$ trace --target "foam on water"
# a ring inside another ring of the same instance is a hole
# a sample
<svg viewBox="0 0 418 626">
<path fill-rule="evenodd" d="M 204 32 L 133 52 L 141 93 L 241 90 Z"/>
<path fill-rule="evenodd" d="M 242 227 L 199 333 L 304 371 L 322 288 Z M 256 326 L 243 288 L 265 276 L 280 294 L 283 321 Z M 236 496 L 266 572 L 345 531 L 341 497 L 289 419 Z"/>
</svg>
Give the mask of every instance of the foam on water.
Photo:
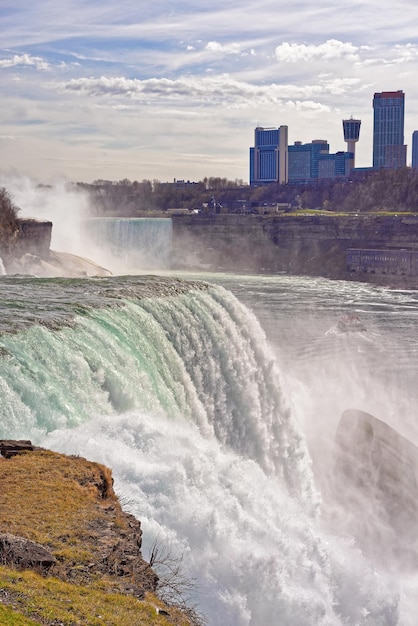
<svg viewBox="0 0 418 626">
<path fill-rule="evenodd" d="M 305 625 L 310 626 L 356 624 L 379 626 L 397 623 L 397 594 L 382 575 L 377 574 L 350 543 L 323 534 L 315 520 L 296 499 L 290 497 L 281 480 L 264 472 L 258 463 L 224 447 L 213 437 L 204 437 L 196 426 L 180 418 L 175 422 L 150 414 L 130 412 L 123 415 L 102 417 L 71 431 L 54 431 L 44 442 L 49 446 L 69 453 L 76 452 L 112 467 L 118 492 L 128 504 L 128 509 L 141 519 L 144 532 L 143 551 L 145 558 L 153 539 L 158 539 L 176 555 L 183 554 L 188 574 L 196 579 L 198 586 L 196 600 L 211 625 L 256 626 L 267 624 Z"/>
<path fill-rule="evenodd" d="M 349 540 L 337 539 L 321 530 L 318 514 L 319 501 L 313 483 L 309 456 L 302 436 L 283 397 L 280 370 L 255 317 L 228 292 L 220 287 L 164 298 L 121 299 L 95 309 L 83 307 L 69 325 L 58 328 L 33 325 L 20 333 L 1 336 L 0 380 L 1 388 L 0 437 L 23 437 L 67 453 L 75 453 L 104 463 L 113 469 L 116 489 L 133 513 L 143 521 L 145 558 L 147 547 L 156 538 L 171 546 L 172 551 L 183 553 L 188 574 L 197 580 L 199 592 L 197 599 L 211 626 L 263 626 L 272 622 L 289 626 L 350 625 L 387 626 L 399 623 L 398 593 L 394 582 L 368 564 Z"/>
</svg>

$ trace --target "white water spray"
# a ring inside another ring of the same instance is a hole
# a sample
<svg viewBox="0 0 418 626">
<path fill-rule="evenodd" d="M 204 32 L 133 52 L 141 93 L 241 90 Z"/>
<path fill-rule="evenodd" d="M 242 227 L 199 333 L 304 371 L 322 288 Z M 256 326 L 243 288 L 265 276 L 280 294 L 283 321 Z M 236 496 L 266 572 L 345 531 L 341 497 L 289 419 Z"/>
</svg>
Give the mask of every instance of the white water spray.
<svg viewBox="0 0 418 626">
<path fill-rule="evenodd" d="M 10 193 L 16 206 L 20 208 L 19 217 L 51 221 L 53 225 L 52 231 L 51 250 L 69 254 L 89 260 L 115 274 L 125 274 L 153 269 L 165 269 L 169 267 L 171 248 L 171 220 L 167 218 L 154 219 L 150 218 L 137 219 L 117 218 L 93 218 L 95 210 L 91 196 L 77 185 L 62 181 L 49 185 L 41 185 L 26 177 L 5 177 L 0 175 L 0 186 L 4 186 Z"/>
<path fill-rule="evenodd" d="M 20 335 L 4 335 L 1 340 L 2 353 L 10 356 L 0 360 L 2 391 L 2 429 L 10 436 L 29 436 L 35 441 L 62 452 L 80 454 L 113 468 L 116 489 L 144 525 L 144 553 L 156 537 L 185 557 L 189 575 L 197 579 L 200 594 L 196 597 L 211 626 L 257 626 L 272 623 L 294 626 L 394 626 L 399 622 L 398 593 L 393 581 L 371 568 L 351 542 L 324 532 L 316 515 L 316 504 L 307 450 L 282 395 L 280 372 L 256 319 L 229 294 L 220 288 L 161 299 L 120 300 L 131 288 L 112 283 L 119 307 L 98 307 L 76 318 L 75 324 L 57 331 L 35 325 Z"/>
</svg>

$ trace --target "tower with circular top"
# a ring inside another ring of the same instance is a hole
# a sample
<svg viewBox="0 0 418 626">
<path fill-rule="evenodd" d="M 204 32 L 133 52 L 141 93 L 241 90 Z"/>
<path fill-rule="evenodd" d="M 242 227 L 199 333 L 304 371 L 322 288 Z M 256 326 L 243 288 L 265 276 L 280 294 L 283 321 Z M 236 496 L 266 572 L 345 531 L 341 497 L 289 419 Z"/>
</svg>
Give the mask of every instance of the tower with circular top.
<svg viewBox="0 0 418 626">
<path fill-rule="evenodd" d="M 344 139 L 347 144 L 347 152 L 352 153 L 352 168 L 356 167 L 355 166 L 355 145 L 359 140 L 361 121 L 352 117 L 349 119 L 343 120 L 343 125 Z"/>
</svg>

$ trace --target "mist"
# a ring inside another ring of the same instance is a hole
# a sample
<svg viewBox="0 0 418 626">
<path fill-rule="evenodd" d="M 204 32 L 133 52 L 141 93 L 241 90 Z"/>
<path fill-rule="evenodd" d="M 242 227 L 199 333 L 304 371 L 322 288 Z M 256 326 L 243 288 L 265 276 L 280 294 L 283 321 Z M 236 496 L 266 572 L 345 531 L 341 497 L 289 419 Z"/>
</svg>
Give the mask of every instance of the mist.
<svg viewBox="0 0 418 626">
<path fill-rule="evenodd" d="M 251 286 L 249 277 L 240 293 L 239 278 L 227 286 L 255 311 L 275 348 L 282 378 L 283 392 L 307 442 L 316 487 L 321 500 L 321 521 L 325 539 L 334 549 L 341 580 L 345 571 L 351 571 L 353 591 L 344 588 L 341 595 L 348 599 L 370 584 L 368 569 L 399 583 L 402 611 L 398 624 L 414 626 L 418 588 L 418 534 L 416 527 L 418 492 L 418 439 L 416 391 L 417 369 L 415 332 L 417 317 L 416 294 L 386 292 L 369 286 L 313 279 L 283 277 L 282 295 L 278 298 L 278 277 L 254 277 L 255 284 L 271 281 L 275 288 L 260 295 L 258 287 Z M 0 179 L 0 184 L 10 191 L 22 217 L 50 220 L 53 224 L 51 248 L 90 259 L 115 273 L 121 274 L 150 268 L 149 261 L 129 238 L 129 230 L 112 241 L 107 226 L 120 235 L 126 221 L 106 219 L 97 221 L 88 195 L 65 182 L 59 182 L 47 187 L 39 187 L 29 178 Z M 378 419 L 365 419 L 357 431 L 339 430 L 340 418 L 348 408 L 364 412 Z M 97 436 L 84 430 L 80 433 L 73 432 L 74 447 L 90 457 L 97 453 Z M 359 317 L 364 328 L 353 328 L 343 332 L 339 326 L 340 315 L 348 311 Z M 113 455 L 114 441 L 109 435 L 107 458 L 102 460 L 116 468 L 122 461 Z M 177 446 L 179 458 L 188 455 L 193 433 L 186 428 L 183 436 L 189 443 L 186 451 Z M 161 249 L 156 248 L 156 268 L 167 251 L 168 239 Z M 217 457 L 217 462 L 205 470 L 205 475 L 213 475 L 224 461 Z M 268 565 L 271 552 L 270 542 L 263 557 L 263 567 Z M 173 501 L 172 524 L 178 520 L 177 501 Z M 253 495 L 262 507 L 269 507 L 264 497 Z M 265 479 L 257 473 L 249 482 L 248 493 L 251 484 Z M 151 459 L 137 470 L 139 476 L 149 467 Z M 194 549 L 196 554 L 205 535 L 203 531 Z M 203 558 L 195 567 L 198 572 L 206 564 Z M 195 441 L 197 459 L 202 441 Z M 249 495 L 244 509 L 252 508 Z M 132 487 L 131 480 L 124 487 L 128 493 Z M 64 440 L 63 434 L 57 431 L 57 440 Z M 252 287 L 255 299 L 247 296 Z M 137 453 L 132 451 L 132 468 Z M 277 537 L 277 554 L 282 547 Z M 123 467 L 118 475 L 123 483 Z M 258 535 L 255 528 L 251 541 Z M 291 523 L 297 526 L 297 515 Z M 241 541 L 238 529 L 236 542 Z"/>
<path fill-rule="evenodd" d="M 255 287 L 249 289 L 249 295 L 240 292 L 241 297 L 255 311 L 275 349 L 283 379 L 283 389 L 295 418 L 304 432 L 311 459 L 315 483 L 321 498 L 321 521 L 324 531 L 356 546 L 377 572 L 386 572 L 400 583 L 402 599 L 399 624 L 415 624 L 418 587 L 418 436 L 416 386 L 418 371 L 415 325 L 417 320 L 417 293 L 383 289 L 364 284 L 336 282 L 319 279 L 282 277 L 281 289 L 269 278 L 258 277 L 267 293 L 271 288 L 271 296 L 260 298 Z"/>
<path fill-rule="evenodd" d="M 82 256 L 86 256 L 86 247 L 82 237 L 82 222 L 93 213 L 87 194 L 77 190 L 74 186 L 63 180 L 47 185 L 40 185 L 31 178 L 19 176 L 11 176 L 7 177 L 0 175 L 0 186 L 4 187 L 9 191 L 16 206 L 20 209 L 19 218 L 46 220 L 53 222 L 51 249 Z"/>
<path fill-rule="evenodd" d="M 41 185 L 27 177 L 0 174 L 0 185 L 8 190 L 14 203 L 20 210 L 18 216 L 22 218 L 51 221 L 53 225 L 52 230 L 51 251 L 81 258 L 77 261 L 66 256 L 60 258 L 61 265 L 54 275 L 71 275 L 78 264 L 85 274 L 94 275 L 96 265 L 118 275 L 138 273 L 152 269 L 165 269 L 169 266 L 171 246 L 171 223 L 170 219 L 137 218 L 139 219 L 98 217 L 92 198 L 86 191 L 67 181 L 60 180 L 48 185 Z M 82 263 L 83 258 L 93 263 L 93 267 L 87 266 Z M 30 273 L 39 275 L 39 263 L 35 264 L 37 269 Z M 43 275 L 52 275 L 48 265 L 49 273 Z"/>
</svg>

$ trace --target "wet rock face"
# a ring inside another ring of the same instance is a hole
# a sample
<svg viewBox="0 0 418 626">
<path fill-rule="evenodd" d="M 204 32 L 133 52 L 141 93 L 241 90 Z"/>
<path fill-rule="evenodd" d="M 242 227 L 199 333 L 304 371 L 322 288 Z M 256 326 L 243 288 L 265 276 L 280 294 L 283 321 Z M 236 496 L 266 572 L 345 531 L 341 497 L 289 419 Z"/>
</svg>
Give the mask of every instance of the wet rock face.
<svg viewBox="0 0 418 626">
<path fill-rule="evenodd" d="M 342 522 L 356 538 L 359 544 L 367 552 L 384 557 L 391 550 L 391 558 L 397 558 L 413 568 L 418 567 L 418 448 L 385 423 L 369 414 L 358 410 L 348 410 L 343 413 L 336 434 L 336 448 L 334 486 L 333 496 L 342 508 Z"/>
<path fill-rule="evenodd" d="M 15 259 L 18 259 L 26 254 L 36 255 L 42 258 L 48 258 L 52 234 L 52 222 L 48 221 L 41 221 L 33 219 L 17 219 L 18 229 L 14 236 L 7 243 L 6 248 L 2 253 L 3 260 L 7 273 L 11 273 L 9 269 Z"/>
</svg>

